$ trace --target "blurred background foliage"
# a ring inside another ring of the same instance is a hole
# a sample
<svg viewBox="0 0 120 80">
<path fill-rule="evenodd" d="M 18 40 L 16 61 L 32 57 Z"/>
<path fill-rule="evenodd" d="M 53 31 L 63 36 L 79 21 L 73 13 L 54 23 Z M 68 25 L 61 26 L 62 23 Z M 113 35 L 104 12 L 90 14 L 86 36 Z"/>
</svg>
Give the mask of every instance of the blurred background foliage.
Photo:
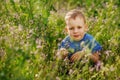
<svg viewBox="0 0 120 80">
<path fill-rule="evenodd" d="M 63 0 L 10 0 L 0 0 L 0 80 L 64 80 L 66 79 L 71 80 L 75 79 L 76 80 L 107 80 L 119 80 L 120 78 L 120 72 L 119 74 L 120 68 L 120 33 L 120 1 L 118 0 Z M 56 61 L 55 55 L 56 53 L 57 48 L 62 39 L 66 36 L 66 34 L 64 30 L 65 24 L 64 17 L 67 11 L 71 10 L 72 9 L 80 9 L 84 14 L 86 18 L 89 29 L 88 33 L 92 34 L 98 41 L 103 46 L 103 50 L 101 54 L 101 59 L 103 63 L 103 68 L 99 71 L 92 71 L 91 73 L 91 67 L 89 62 L 81 63 L 75 63 L 80 67 L 72 66 L 72 67 L 64 62 Z M 65 73 L 68 71 L 69 75 Z"/>
</svg>

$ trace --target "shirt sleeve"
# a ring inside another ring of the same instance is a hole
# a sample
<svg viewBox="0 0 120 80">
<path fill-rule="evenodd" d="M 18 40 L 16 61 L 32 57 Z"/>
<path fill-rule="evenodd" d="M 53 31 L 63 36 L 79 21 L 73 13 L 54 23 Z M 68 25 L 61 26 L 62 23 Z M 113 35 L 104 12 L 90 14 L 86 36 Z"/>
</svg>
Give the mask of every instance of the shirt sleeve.
<svg viewBox="0 0 120 80">
<path fill-rule="evenodd" d="M 94 53 L 98 51 L 101 51 L 102 49 L 102 47 L 96 40 L 92 39 L 92 41 L 90 41 L 89 47 L 92 53 Z"/>
<path fill-rule="evenodd" d="M 58 49 L 65 48 L 64 43 L 65 42 L 61 42 L 59 46 L 58 45 Z"/>
</svg>

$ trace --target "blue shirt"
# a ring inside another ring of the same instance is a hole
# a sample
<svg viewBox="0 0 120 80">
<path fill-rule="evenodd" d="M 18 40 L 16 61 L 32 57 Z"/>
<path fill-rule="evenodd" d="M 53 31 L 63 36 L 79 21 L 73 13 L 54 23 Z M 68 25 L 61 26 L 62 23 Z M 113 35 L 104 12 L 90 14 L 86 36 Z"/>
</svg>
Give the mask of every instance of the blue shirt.
<svg viewBox="0 0 120 80">
<path fill-rule="evenodd" d="M 69 36 L 65 37 L 62 41 L 59 47 L 59 49 L 62 48 L 64 48 L 68 50 L 69 54 L 68 55 L 69 60 L 72 55 L 73 54 L 78 51 L 84 50 L 82 49 L 86 47 L 88 48 L 86 49 L 89 49 L 91 53 L 94 53 L 101 50 L 102 48 L 100 44 L 93 38 L 93 36 L 87 33 L 86 33 L 83 38 L 84 39 L 82 39 L 79 41 L 75 41 L 71 40 Z"/>
</svg>

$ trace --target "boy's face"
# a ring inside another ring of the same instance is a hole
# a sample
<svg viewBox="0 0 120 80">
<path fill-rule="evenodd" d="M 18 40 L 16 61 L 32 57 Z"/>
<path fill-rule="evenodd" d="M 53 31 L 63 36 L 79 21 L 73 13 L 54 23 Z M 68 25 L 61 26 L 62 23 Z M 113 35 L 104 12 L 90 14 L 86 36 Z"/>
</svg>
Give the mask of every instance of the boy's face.
<svg viewBox="0 0 120 80">
<path fill-rule="evenodd" d="M 74 18 L 76 19 L 70 19 L 67 24 L 66 30 L 68 34 L 72 40 L 77 41 L 81 40 L 83 38 L 87 28 L 86 24 L 85 24 L 83 19 L 79 17 Z"/>
</svg>

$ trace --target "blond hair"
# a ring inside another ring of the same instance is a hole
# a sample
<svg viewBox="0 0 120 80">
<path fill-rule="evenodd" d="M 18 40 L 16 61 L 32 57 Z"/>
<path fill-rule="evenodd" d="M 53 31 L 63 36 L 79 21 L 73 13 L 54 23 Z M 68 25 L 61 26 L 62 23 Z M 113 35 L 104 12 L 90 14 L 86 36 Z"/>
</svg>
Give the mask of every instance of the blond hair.
<svg viewBox="0 0 120 80">
<path fill-rule="evenodd" d="M 66 25 L 70 19 L 76 19 L 74 18 L 79 17 L 83 19 L 84 21 L 84 23 L 86 23 L 85 16 L 81 13 L 83 12 L 78 11 L 80 10 L 74 9 L 70 11 L 65 15 L 65 19 Z"/>
</svg>

